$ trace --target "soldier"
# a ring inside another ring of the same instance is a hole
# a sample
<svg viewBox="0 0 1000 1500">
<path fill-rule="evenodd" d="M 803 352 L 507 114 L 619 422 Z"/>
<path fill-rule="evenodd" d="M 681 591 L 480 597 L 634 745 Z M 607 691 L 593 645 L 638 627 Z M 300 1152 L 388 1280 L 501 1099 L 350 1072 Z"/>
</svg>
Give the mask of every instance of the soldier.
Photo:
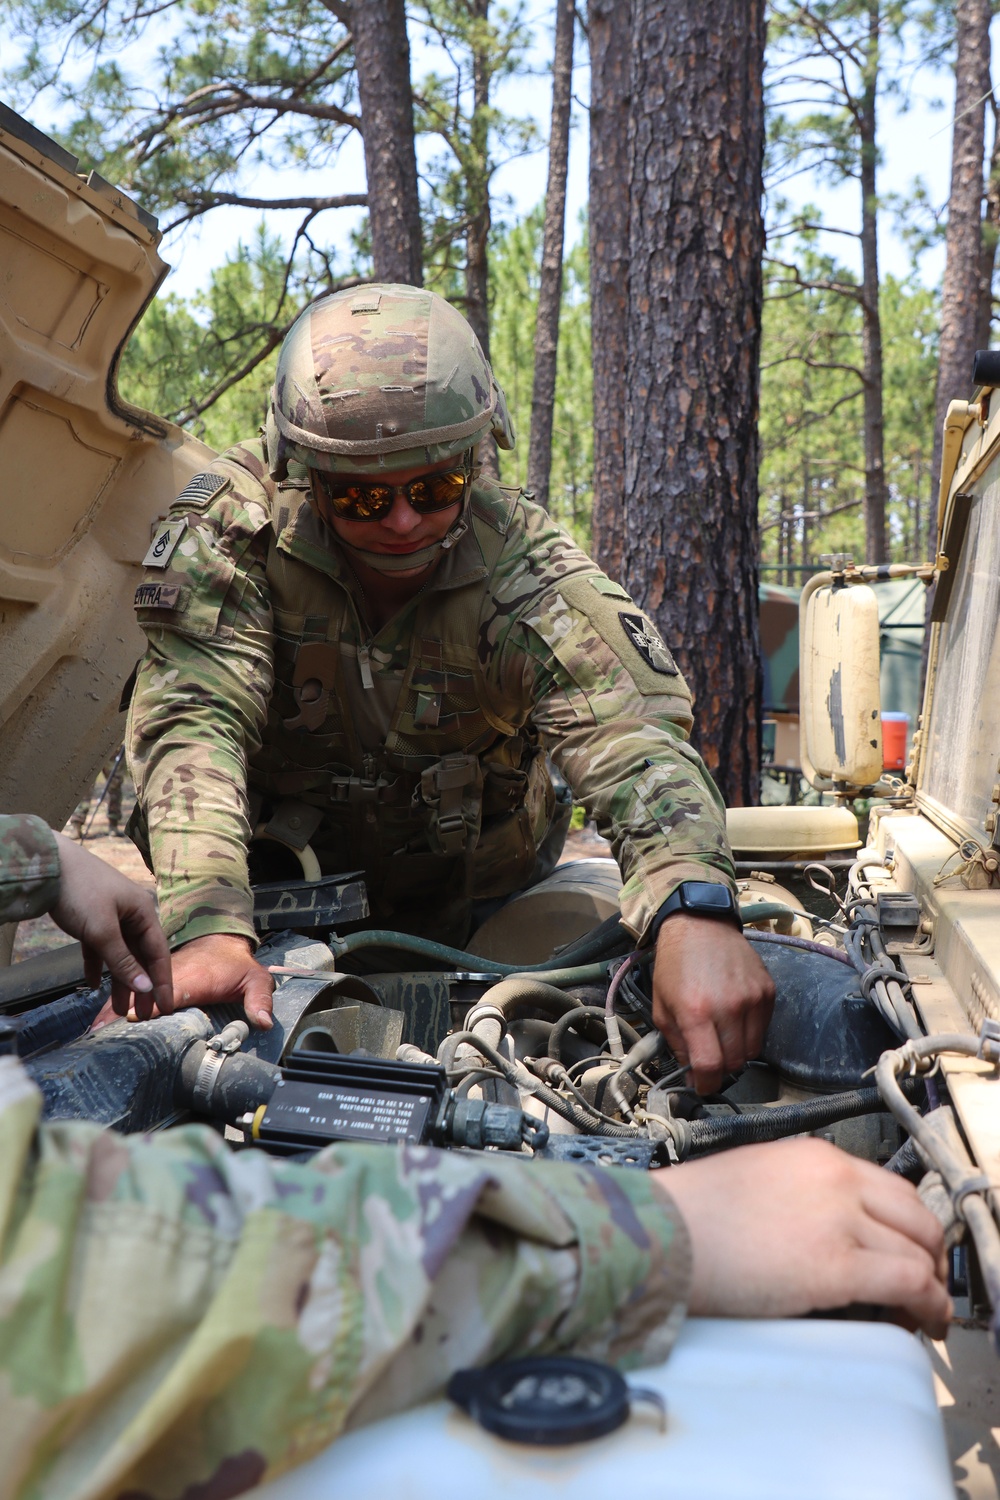
<svg viewBox="0 0 1000 1500">
<path fill-rule="evenodd" d="M 692 722 L 690 693 L 651 621 L 539 507 L 481 477 L 475 446 L 491 433 L 504 448 L 514 444 L 504 400 L 468 322 L 436 294 L 410 287 L 378 285 L 325 297 L 301 314 L 282 347 L 263 440 L 236 445 L 186 486 L 151 548 L 135 605 L 149 641 L 132 700 L 127 738 L 141 812 L 132 826 L 157 875 L 162 919 L 174 949 L 176 1005 L 242 999 L 251 1021 L 269 1023 L 271 980 L 256 963 L 246 849 L 254 828 L 302 849 L 309 842 L 325 873 L 365 868 L 375 922 L 462 944 L 469 936 L 476 901 L 503 898 L 538 879 L 555 862 L 556 802 L 546 752 L 612 844 L 623 874 L 622 919 L 639 943 L 656 943 L 654 1017 L 703 1091 L 758 1052 L 773 998 L 771 979 L 741 934 L 722 801 L 686 737 Z"/>
<path fill-rule="evenodd" d="M 40 1497 L 235 1495 L 316 1453 L 344 1430 L 436 1395 L 456 1367 L 524 1353 L 569 1349 L 632 1365 L 664 1358 L 685 1312 L 770 1317 L 859 1303 L 888 1303 L 904 1321 L 940 1337 L 949 1318 L 942 1233 L 910 1184 L 817 1141 L 786 1141 L 650 1174 L 353 1142 L 331 1147 L 306 1164 L 233 1151 L 208 1127 L 188 1126 L 146 1137 L 120 1135 L 73 1121 L 39 1125 L 41 1098 L 13 1055 L 0 1055 L 0 1492 Z M 169 959 L 148 895 L 34 817 L 0 819 L 0 921 L 20 920 L 48 909 L 148 1005 L 170 988 Z"/>
</svg>

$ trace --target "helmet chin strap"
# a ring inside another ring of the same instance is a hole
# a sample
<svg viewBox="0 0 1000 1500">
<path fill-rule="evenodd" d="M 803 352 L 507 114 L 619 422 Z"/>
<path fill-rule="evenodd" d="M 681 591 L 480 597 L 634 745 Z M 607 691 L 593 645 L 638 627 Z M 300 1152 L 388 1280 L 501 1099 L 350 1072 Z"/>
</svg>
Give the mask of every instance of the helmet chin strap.
<svg viewBox="0 0 1000 1500">
<path fill-rule="evenodd" d="M 337 537 L 338 544 L 374 571 L 387 575 L 425 568 L 443 552 L 450 550 L 468 530 L 467 522 L 460 516 L 443 538 L 419 550 L 403 554 L 389 554 L 374 552 L 351 545 L 341 537 Z"/>
</svg>

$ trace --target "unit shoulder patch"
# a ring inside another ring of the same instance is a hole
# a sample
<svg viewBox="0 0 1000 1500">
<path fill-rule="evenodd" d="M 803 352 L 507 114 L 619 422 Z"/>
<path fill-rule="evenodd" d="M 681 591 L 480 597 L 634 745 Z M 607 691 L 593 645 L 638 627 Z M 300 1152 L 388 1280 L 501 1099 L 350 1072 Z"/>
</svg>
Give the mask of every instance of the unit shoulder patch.
<svg viewBox="0 0 1000 1500">
<path fill-rule="evenodd" d="M 663 675 L 680 676 L 679 671 L 669 650 L 649 620 L 639 613 L 619 611 L 619 620 L 628 639 L 652 670 Z"/>
</svg>

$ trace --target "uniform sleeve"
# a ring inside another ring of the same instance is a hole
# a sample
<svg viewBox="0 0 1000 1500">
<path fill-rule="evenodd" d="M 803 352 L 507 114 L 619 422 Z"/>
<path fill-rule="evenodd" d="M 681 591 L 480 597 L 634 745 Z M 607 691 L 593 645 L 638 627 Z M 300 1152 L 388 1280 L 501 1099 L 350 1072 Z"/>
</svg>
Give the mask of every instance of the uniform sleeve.
<svg viewBox="0 0 1000 1500">
<path fill-rule="evenodd" d="M 169 538 L 169 565 L 148 572 L 137 596 L 137 610 L 148 640 L 130 706 L 126 736 L 129 764 L 145 820 L 163 927 L 173 946 L 210 933 L 235 933 L 255 941 L 246 853 L 250 833 L 246 790 L 247 758 L 258 746 L 273 681 L 271 616 L 261 536 L 270 519 L 263 505 L 230 488 L 201 513 L 176 506 L 167 521 L 181 530 Z"/>
<path fill-rule="evenodd" d="M 48 911 L 58 899 L 60 879 L 60 860 L 56 840 L 50 827 L 39 817 L 31 815 L 0 816 L 0 922 L 16 922 L 36 917 Z"/>
<path fill-rule="evenodd" d="M 282 1162 L 255 1151 L 233 1153 L 207 1127 L 183 1127 L 146 1138 L 121 1136 L 81 1124 L 37 1125 L 40 1098 L 15 1059 L 0 1058 L 0 1466 L 12 1493 L 64 1494 L 67 1474 L 86 1475 L 88 1494 L 134 1494 L 161 1500 L 183 1494 L 234 1494 L 310 1457 L 344 1430 L 437 1395 L 454 1369 L 503 1357 L 571 1349 L 626 1366 L 663 1360 L 680 1325 L 690 1282 L 690 1248 L 683 1220 L 648 1174 L 400 1147 L 353 1144 L 330 1147 L 309 1163 Z"/>
<path fill-rule="evenodd" d="M 504 670 L 520 678 L 522 695 L 532 704 L 531 720 L 564 777 L 610 843 L 624 880 L 621 902 L 622 921 L 641 941 L 661 904 L 682 880 L 699 880 L 735 886 L 735 872 L 726 834 L 724 805 L 717 788 L 687 738 L 692 722 L 691 694 L 654 626 L 618 585 L 600 575 L 566 581 L 538 597 L 518 619 L 506 640 Z"/>
</svg>

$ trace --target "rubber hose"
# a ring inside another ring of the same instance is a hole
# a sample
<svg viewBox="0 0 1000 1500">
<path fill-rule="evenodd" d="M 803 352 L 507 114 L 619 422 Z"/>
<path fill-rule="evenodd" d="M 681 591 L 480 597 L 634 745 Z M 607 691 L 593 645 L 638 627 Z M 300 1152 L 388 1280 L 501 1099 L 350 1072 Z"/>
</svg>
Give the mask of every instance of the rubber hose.
<svg viewBox="0 0 1000 1500">
<path fill-rule="evenodd" d="M 606 1014 L 603 1008 L 581 1006 L 563 1015 L 553 1026 L 548 1039 L 548 1056 L 558 1062 L 562 1062 L 561 1051 L 562 1042 L 567 1032 L 586 1019 L 593 1019 L 600 1022 L 603 1028 L 606 1020 Z M 631 1049 L 639 1040 L 638 1034 L 627 1022 L 619 1021 L 622 1032 L 626 1034 Z"/>
<path fill-rule="evenodd" d="M 489 1004 L 498 1008 L 508 1020 L 520 1018 L 522 1010 L 532 1007 L 547 1012 L 556 1018 L 579 1009 L 579 1003 L 558 988 L 539 979 L 529 979 L 516 976 L 503 979 L 484 993 L 477 1002 L 476 1006 Z"/>
<path fill-rule="evenodd" d="M 539 1080 L 531 1078 L 530 1091 L 563 1118 L 586 1134 L 633 1139 L 641 1135 L 637 1126 L 606 1124 L 572 1104 Z M 439 1060 L 447 1070 L 459 1044 L 463 1042 L 469 1043 L 493 1064 L 509 1083 L 520 1090 L 526 1086 L 527 1080 L 506 1058 L 475 1033 L 462 1031 L 451 1035 L 439 1050 Z M 451 1052 L 445 1052 L 450 1043 Z"/>
<path fill-rule="evenodd" d="M 791 1105 L 770 1107 L 747 1113 L 684 1122 L 686 1139 L 682 1159 L 749 1144 L 763 1143 L 813 1131 L 843 1120 L 888 1111 L 877 1087 L 869 1086 Z M 923 1089 L 920 1079 L 906 1079 L 904 1091 L 911 1098 Z"/>
<path fill-rule="evenodd" d="M 774 944 L 789 947 L 793 947 L 812 952 L 816 952 L 854 968 L 851 958 L 844 952 L 812 940 L 801 938 L 788 934 L 773 933 L 761 930 L 747 929 L 743 935 L 752 943 Z"/>
<path fill-rule="evenodd" d="M 625 928 L 619 916 L 615 915 L 604 920 L 600 925 L 564 947 L 557 955 L 558 961 L 565 966 L 579 965 L 612 956 L 613 950 L 626 945 L 630 948 L 634 946 L 635 939 Z"/>
<path fill-rule="evenodd" d="M 252 1111 L 269 1100 L 281 1075 L 281 1069 L 252 1054 L 240 1052 L 226 1056 L 217 1075 L 211 1093 L 210 1118 L 233 1122 L 246 1111 Z M 181 1062 L 175 1087 L 175 1100 L 179 1106 L 199 1114 L 204 1112 L 194 1101 L 194 1090 L 199 1070 L 208 1050 L 206 1041 L 196 1041 L 188 1050 Z"/>
<path fill-rule="evenodd" d="M 562 958 L 529 965 L 511 965 L 483 959 L 467 952 L 412 935 L 384 929 L 373 929 L 331 938 L 330 949 L 338 959 L 367 948 L 381 948 L 435 960 L 448 968 L 498 974 L 502 977 L 540 974 L 548 983 L 558 986 L 599 981 L 607 978 L 604 963 L 592 963 L 574 967 L 564 967 Z"/>
</svg>

